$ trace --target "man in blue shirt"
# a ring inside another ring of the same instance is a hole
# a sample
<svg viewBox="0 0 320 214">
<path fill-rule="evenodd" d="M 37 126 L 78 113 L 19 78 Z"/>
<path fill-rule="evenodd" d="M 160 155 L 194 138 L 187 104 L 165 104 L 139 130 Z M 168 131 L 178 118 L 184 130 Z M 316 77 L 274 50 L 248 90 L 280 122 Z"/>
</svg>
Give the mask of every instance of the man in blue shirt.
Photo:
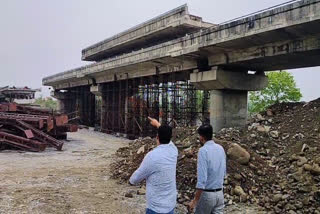
<svg viewBox="0 0 320 214">
<path fill-rule="evenodd" d="M 172 128 L 166 125 L 162 125 L 156 120 L 150 117 L 149 119 L 152 125 L 158 128 L 157 143 L 157 147 L 148 153 L 145 157 L 140 166 L 133 174 L 130 179 L 130 183 L 134 185 L 139 183 L 144 180 L 146 180 L 146 191 L 147 207 L 146 214 L 156 214 L 160 213 L 167 214 L 173 214 L 176 203 L 177 198 L 176 181 L 176 169 L 177 163 L 178 151 L 175 145 L 171 142 L 172 134 Z"/>
<path fill-rule="evenodd" d="M 223 186 L 224 178 L 226 174 L 226 157 L 225 152 L 222 146 L 216 143 L 212 140 L 213 130 L 211 125 L 203 125 L 198 128 L 198 133 L 200 136 L 200 141 L 203 146 L 200 149 L 198 153 L 197 172 L 197 180 L 196 191 L 194 199 L 189 205 L 189 210 L 193 211 L 195 207 L 196 209 L 195 214 L 218 214 L 223 213 L 224 207 L 224 203 Z"/>
</svg>

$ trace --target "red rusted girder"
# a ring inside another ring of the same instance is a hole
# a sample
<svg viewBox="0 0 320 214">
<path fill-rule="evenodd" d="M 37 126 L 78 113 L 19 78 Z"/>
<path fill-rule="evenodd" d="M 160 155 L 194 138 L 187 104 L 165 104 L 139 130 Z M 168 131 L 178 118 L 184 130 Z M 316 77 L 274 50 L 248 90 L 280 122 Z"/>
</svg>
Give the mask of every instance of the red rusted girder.
<svg viewBox="0 0 320 214">
<path fill-rule="evenodd" d="M 19 120 L 15 122 L 20 126 L 26 129 L 28 129 L 32 130 L 33 133 L 37 139 L 47 143 L 54 147 L 58 150 L 62 150 L 63 142 L 59 141 L 52 137 L 39 130 L 28 124 L 22 121 L 19 121 Z"/>
<path fill-rule="evenodd" d="M 63 126 L 67 124 L 68 122 L 68 116 L 66 115 L 60 115 L 53 117 L 55 118 L 55 122 L 56 126 Z"/>
<path fill-rule="evenodd" d="M 56 126 L 54 130 L 51 131 L 56 132 L 54 131 L 61 132 L 77 132 L 78 130 L 78 125 L 72 124 L 65 124 L 65 125 L 57 127 Z"/>
<path fill-rule="evenodd" d="M 17 110 L 19 113 L 26 114 L 36 115 L 49 116 L 53 116 L 55 121 L 56 126 L 60 126 L 68 123 L 68 116 L 63 114 L 54 114 L 54 112 L 50 110 L 46 109 L 41 109 L 33 107 L 20 105 L 17 105 Z"/>
<path fill-rule="evenodd" d="M 47 109 L 43 109 L 27 106 L 21 105 L 17 105 L 17 111 L 25 114 L 42 115 L 46 116 L 48 115 L 52 115 L 53 113 L 52 111 Z"/>
<path fill-rule="evenodd" d="M 1 103 L 0 106 L 0 112 L 16 112 L 17 110 L 17 105 L 14 103 Z"/>
<path fill-rule="evenodd" d="M 43 143 L 33 140 L 28 139 L 18 136 L 3 132 L 0 132 L 0 141 L 6 144 L 20 149 L 29 151 L 36 152 L 44 151 L 47 145 Z"/>
<path fill-rule="evenodd" d="M 29 139 L 35 138 L 34 137 L 32 130 L 23 128 L 24 127 L 19 126 L 16 122 L 17 121 L 10 121 L 12 122 L 5 121 L 1 121 L 0 123 L 6 127 L 12 128 L 12 127 L 17 130 L 19 130 L 24 133 L 25 137 Z M 3 132 L 12 133 L 10 132 L 6 131 Z M 13 133 L 14 133 L 16 132 L 12 132 Z"/>
<path fill-rule="evenodd" d="M 35 124 L 37 128 L 41 129 L 45 126 L 43 125 L 46 124 L 47 131 L 49 131 L 53 129 L 54 128 L 54 124 L 51 116 L 33 115 L 21 114 L 9 113 L 5 113 L 1 112 L 0 115 L 0 119 L 6 121 L 19 120 L 34 124 Z"/>
</svg>

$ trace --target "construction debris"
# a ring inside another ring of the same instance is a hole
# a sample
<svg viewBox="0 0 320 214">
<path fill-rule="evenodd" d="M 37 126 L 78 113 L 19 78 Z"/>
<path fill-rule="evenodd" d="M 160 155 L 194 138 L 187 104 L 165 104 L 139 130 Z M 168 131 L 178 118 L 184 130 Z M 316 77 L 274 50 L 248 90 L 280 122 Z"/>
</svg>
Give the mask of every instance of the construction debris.
<svg viewBox="0 0 320 214">
<path fill-rule="evenodd" d="M 62 150 L 63 142 L 57 139 L 66 139 L 66 132 L 76 132 L 78 129 L 77 125 L 68 124 L 68 116 L 66 115 L 54 113 L 50 110 L 42 109 L 35 107 L 21 105 L 14 103 L 0 103 L 0 150 L 7 149 L 18 149 L 35 152 L 40 152 L 45 150 L 47 146 L 52 146 L 58 150 Z"/>
<path fill-rule="evenodd" d="M 320 99 L 307 103 L 286 103 L 274 105 L 264 113 L 254 116 L 245 129 L 238 130 L 234 128 L 222 129 L 215 137 L 215 141 L 223 146 L 228 155 L 227 164 L 227 177 L 224 183 L 226 205 L 237 203 L 247 203 L 258 204 L 271 213 L 320 213 L 320 160 L 319 156 L 320 144 Z M 177 128 L 174 141 L 179 150 L 177 171 L 178 203 L 186 205 L 193 198 L 196 182 L 196 174 L 197 154 L 200 146 L 195 128 Z M 118 179 L 122 183 L 126 183 L 131 175 L 138 167 L 146 154 L 156 146 L 154 140 L 150 138 L 145 138 L 132 141 L 128 147 L 121 148 L 117 152 L 118 159 L 112 166 L 112 177 Z"/>
</svg>

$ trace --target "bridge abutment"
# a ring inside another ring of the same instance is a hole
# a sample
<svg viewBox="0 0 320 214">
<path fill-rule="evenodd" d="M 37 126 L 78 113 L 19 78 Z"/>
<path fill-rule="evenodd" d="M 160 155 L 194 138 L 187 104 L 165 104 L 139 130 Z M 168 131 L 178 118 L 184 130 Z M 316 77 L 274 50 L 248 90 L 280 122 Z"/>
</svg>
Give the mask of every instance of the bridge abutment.
<svg viewBox="0 0 320 214">
<path fill-rule="evenodd" d="M 215 132 L 219 132 L 222 128 L 237 127 L 241 127 L 245 126 L 247 118 L 248 98 L 248 91 L 253 91 L 260 90 L 266 87 L 268 82 L 267 78 L 263 72 L 258 74 L 248 74 L 248 71 L 235 71 L 225 70 L 219 67 L 214 67 L 209 71 L 192 73 L 190 76 L 190 81 L 200 90 L 210 90 L 210 122 Z"/>
</svg>

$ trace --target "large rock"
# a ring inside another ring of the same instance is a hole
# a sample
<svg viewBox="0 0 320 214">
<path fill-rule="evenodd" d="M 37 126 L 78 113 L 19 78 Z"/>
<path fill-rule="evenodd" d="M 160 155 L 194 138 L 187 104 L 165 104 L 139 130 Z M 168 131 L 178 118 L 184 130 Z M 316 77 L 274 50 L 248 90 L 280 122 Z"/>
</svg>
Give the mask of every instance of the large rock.
<svg viewBox="0 0 320 214">
<path fill-rule="evenodd" d="M 310 174 L 316 175 L 320 175 L 320 166 L 317 164 L 313 164 L 313 165 L 310 171 L 312 173 Z"/>
<path fill-rule="evenodd" d="M 245 195 L 245 193 L 241 186 L 237 186 L 239 185 L 235 186 L 234 191 L 235 195 L 239 196 L 244 195 Z"/>
<path fill-rule="evenodd" d="M 267 133 L 269 132 L 271 127 L 270 126 L 266 126 L 260 125 L 261 126 L 257 126 L 257 130 L 258 132 Z"/>
<path fill-rule="evenodd" d="M 241 164 L 248 164 L 248 163 L 250 159 L 250 154 L 243 148 L 239 145 L 235 143 L 233 143 L 229 149 L 228 148 L 227 154 L 229 158 L 238 162 Z"/>
<path fill-rule="evenodd" d="M 138 149 L 137 154 L 143 154 L 145 151 L 145 145 L 142 146 Z"/>
<path fill-rule="evenodd" d="M 300 159 L 297 161 L 297 165 L 299 166 L 302 166 L 308 162 L 307 158 L 303 157 L 297 157 Z"/>
</svg>

